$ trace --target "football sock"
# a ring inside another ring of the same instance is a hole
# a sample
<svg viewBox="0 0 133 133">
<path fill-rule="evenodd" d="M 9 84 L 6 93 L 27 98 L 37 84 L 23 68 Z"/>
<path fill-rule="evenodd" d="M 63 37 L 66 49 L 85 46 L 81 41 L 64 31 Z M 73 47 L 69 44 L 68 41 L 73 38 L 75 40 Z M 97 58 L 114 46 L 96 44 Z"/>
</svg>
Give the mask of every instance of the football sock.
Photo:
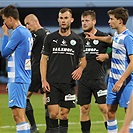
<svg viewBox="0 0 133 133">
<path fill-rule="evenodd" d="M 50 122 L 49 113 L 47 107 L 47 105 L 45 105 L 45 115 L 46 127 L 47 132 L 48 131 L 50 126 Z"/>
<path fill-rule="evenodd" d="M 107 130 L 107 122 L 104 122 L 105 127 Z"/>
<path fill-rule="evenodd" d="M 68 131 L 68 120 L 60 120 L 60 124 L 59 129 L 60 129 L 60 133 L 67 133 Z"/>
<path fill-rule="evenodd" d="M 26 110 L 26 115 L 29 121 L 31 126 L 36 125 L 33 112 L 33 109 L 29 99 L 27 99 Z"/>
<path fill-rule="evenodd" d="M 115 119 L 113 120 L 108 120 L 107 125 L 108 133 L 117 133 L 118 129 L 117 120 Z"/>
<path fill-rule="evenodd" d="M 87 121 L 81 121 L 81 127 L 82 133 L 90 133 L 91 121 L 89 120 Z"/>
<path fill-rule="evenodd" d="M 58 119 L 50 119 L 50 128 L 49 129 L 50 133 L 59 133 L 59 132 Z"/>
<path fill-rule="evenodd" d="M 30 126 L 27 122 L 23 122 L 16 125 L 16 127 L 17 133 L 30 133 Z"/>
<path fill-rule="evenodd" d="M 133 133 L 133 121 L 131 121 L 129 128 L 129 133 Z"/>
</svg>

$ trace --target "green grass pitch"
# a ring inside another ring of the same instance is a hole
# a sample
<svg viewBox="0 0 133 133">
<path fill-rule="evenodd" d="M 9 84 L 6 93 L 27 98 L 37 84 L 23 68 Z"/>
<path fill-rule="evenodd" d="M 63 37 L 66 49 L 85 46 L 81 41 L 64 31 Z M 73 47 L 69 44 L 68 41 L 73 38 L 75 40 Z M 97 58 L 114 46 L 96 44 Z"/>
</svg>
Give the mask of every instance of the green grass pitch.
<svg viewBox="0 0 133 133">
<path fill-rule="evenodd" d="M 0 94 L 0 133 L 15 133 L 16 131 L 15 123 L 12 117 L 11 111 L 8 107 L 8 98 L 7 94 Z M 31 101 L 32 105 L 33 105 L 36 122 L 39 129 L 40 133 L 44 133 L 45 129 L 44 109 L 42 98 L 43 97 L 39 94 L 36 94 L 31 97 Z M 94 98 L 92 99 L 91 108 L 91 118 L 92 124 L 91 129 L 91 133 L 107 133 L 107 131 L 105 130 L 103 122 L 103 118 L 100 111 L 99 110 L 97 106 L 98 105 L 94 103 Z M 81 133 L 80 127 L 79 116 L 79 107 L 77 104 L 77 107 L 73 109 L 71 109 L 69 116 L 69 133 Z M 125 114 L 123 109 L 119 108 L 118 109 L 117 113 L 117 117 L 119 128 L 120 128 L 123 122 L 124 116 Z"/>
</svg>

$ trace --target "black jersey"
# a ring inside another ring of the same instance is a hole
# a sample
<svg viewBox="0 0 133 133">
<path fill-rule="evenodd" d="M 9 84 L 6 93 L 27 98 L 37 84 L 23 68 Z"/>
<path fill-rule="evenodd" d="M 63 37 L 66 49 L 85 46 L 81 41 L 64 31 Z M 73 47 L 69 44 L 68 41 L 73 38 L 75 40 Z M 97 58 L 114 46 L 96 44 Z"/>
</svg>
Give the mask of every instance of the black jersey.
<svg viewBox="0 0 133 133">
<path fill-rule="evenodd" d="M 44 47 L 42 51 L 42 54 L 49 56 L 49 58 L 47 68 L 47 77 L 46 77 L 48 82 L 51 83 L 66 83 L 70 84 L 73 83 L 73 79 L 72 78 L 71 73 L 75 70 L 79 63 L 79 59 L 85 56 L 84 50 L 83 48 L 83 44 L 82 40 L 76 33 L 72 32 L 71 33 L 69 36 L 61 36 L 58 32 L 60 31 L 57 31 L 50 34 L 46 37 L 46 39 L 44 43 Z"/>
<path fill-rule="evenodd" d="M 79 34 L 83 40 L 84 41 L 85 51 L 86 55 L 87 65 L 83 72 L 81 79 L 82 81 L 82 79 L 86 80 L 91 79 L 100 79 L 104 77 L 105 73 L 103 65 L 103 62 L 97 61 L 96 58 L 97 55 L 95 54 L 106 53 L 108 47 L 112 47 L 110 46 L 112 45 L 104 42 L 102 42 L 98 40 L 86 40 L 85 37 L 84 33 L 80 33 L 82 34 Z M 106 36 L 109 35 L 98 30 L 97 31 L 95 35 L 98 36 Z"/>
<path fill-rule="evenodd" d="M 33 45 L 31 53 L 31 64 L 32 76 L 35 76 L 35 74 L 40 74 L 40 66 L 41 52 L 43 46 L 43 42 L 47 34 L 49 34 L 49 31 L 45 30 L 47 29 L 42 28 L 40 29 L 39 29 L 35 32 L 32 33 L 34 43 L 33 41 Z"/>
</svg>

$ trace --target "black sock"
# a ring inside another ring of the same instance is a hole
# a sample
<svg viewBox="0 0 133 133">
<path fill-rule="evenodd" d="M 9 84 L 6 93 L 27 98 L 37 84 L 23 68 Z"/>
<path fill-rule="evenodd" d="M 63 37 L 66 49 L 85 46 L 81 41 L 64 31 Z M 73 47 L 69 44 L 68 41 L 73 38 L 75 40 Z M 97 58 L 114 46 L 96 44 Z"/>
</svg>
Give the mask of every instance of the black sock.
<svg viewBox="0 0 133 133">
<path fill-rule="evenodd" d="M 60 130 L 60 133 L 67 133 L 68 131 L 68 120 L 60 120 L 60 128 L 59 126 Z"/>
<path fill-rule="evenodd" d="M 49 129 L 50 133 L 59 133 L 59 132 L 58 119 L 50 119 L 50 128 Z"/>
<path fill-rule="evenodd" d="M 82 133 L 90 133 L 91 121 L 89 119 L 88 121 L 84 121 L 82 122 L 81 120 L 81 127 Z"/>
<path fill-rule="evenodd" d="M 107 122 L 104 122 L 105 127 L 107 130 Z"/>
<path fill-rule="evenodd" d="M 49 111 L 48 113 L 47 105 L 45 105 L 45 116 L 46 128 L 47 132 L 49 130 L 50 124 Z"/>
<path fill-rule="evenodd" d="M 36 125 L 33 112 L 33 109 L 29 99 L 27 99 L 26 110 L 26 115 L 29 121 L 31 126 Z"/>
</svg>

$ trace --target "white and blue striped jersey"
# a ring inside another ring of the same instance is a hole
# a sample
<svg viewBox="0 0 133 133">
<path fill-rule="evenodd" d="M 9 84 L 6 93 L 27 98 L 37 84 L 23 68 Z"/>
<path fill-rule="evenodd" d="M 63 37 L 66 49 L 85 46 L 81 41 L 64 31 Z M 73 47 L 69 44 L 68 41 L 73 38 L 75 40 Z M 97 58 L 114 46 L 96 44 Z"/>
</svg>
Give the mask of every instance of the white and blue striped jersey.
<svg viewBox="0 0 133 133">
<path fill-rule="evenodd" d="M 126 30 L 119 34 L 118 35 L 116 31 L 113 38 L 112 52 L 111 67 L 111 68 L 109 80 L 109 82 L 113 82 L 114 83 L 118 81 L 127 68 L 128 65 L 130 61 L 128 56 L 133 54 L 133 33 L 131 32 L 127 29 Z M 126 80 L 127 82 L 126 83 L 130 81 L 131 84 L 133 84 L 133 73 L 131 73 L 131 74 Z"/>
<path fill-rule="evenodd" d="M 33 42 L 32 36 L 30 32 L 26 27 L 22 26 L 19 26 L 15 29 L 14 29 L 11 35 L 10 41 L 7 43 L 6 47 L 12 50 L 14 52 L 8 56 L 8 74 L 9 82 L 27 83 L 29 84 L 31 81 L 31 63 L 30 58 L 31 54 L 31 50 Z"/>
</svg>

